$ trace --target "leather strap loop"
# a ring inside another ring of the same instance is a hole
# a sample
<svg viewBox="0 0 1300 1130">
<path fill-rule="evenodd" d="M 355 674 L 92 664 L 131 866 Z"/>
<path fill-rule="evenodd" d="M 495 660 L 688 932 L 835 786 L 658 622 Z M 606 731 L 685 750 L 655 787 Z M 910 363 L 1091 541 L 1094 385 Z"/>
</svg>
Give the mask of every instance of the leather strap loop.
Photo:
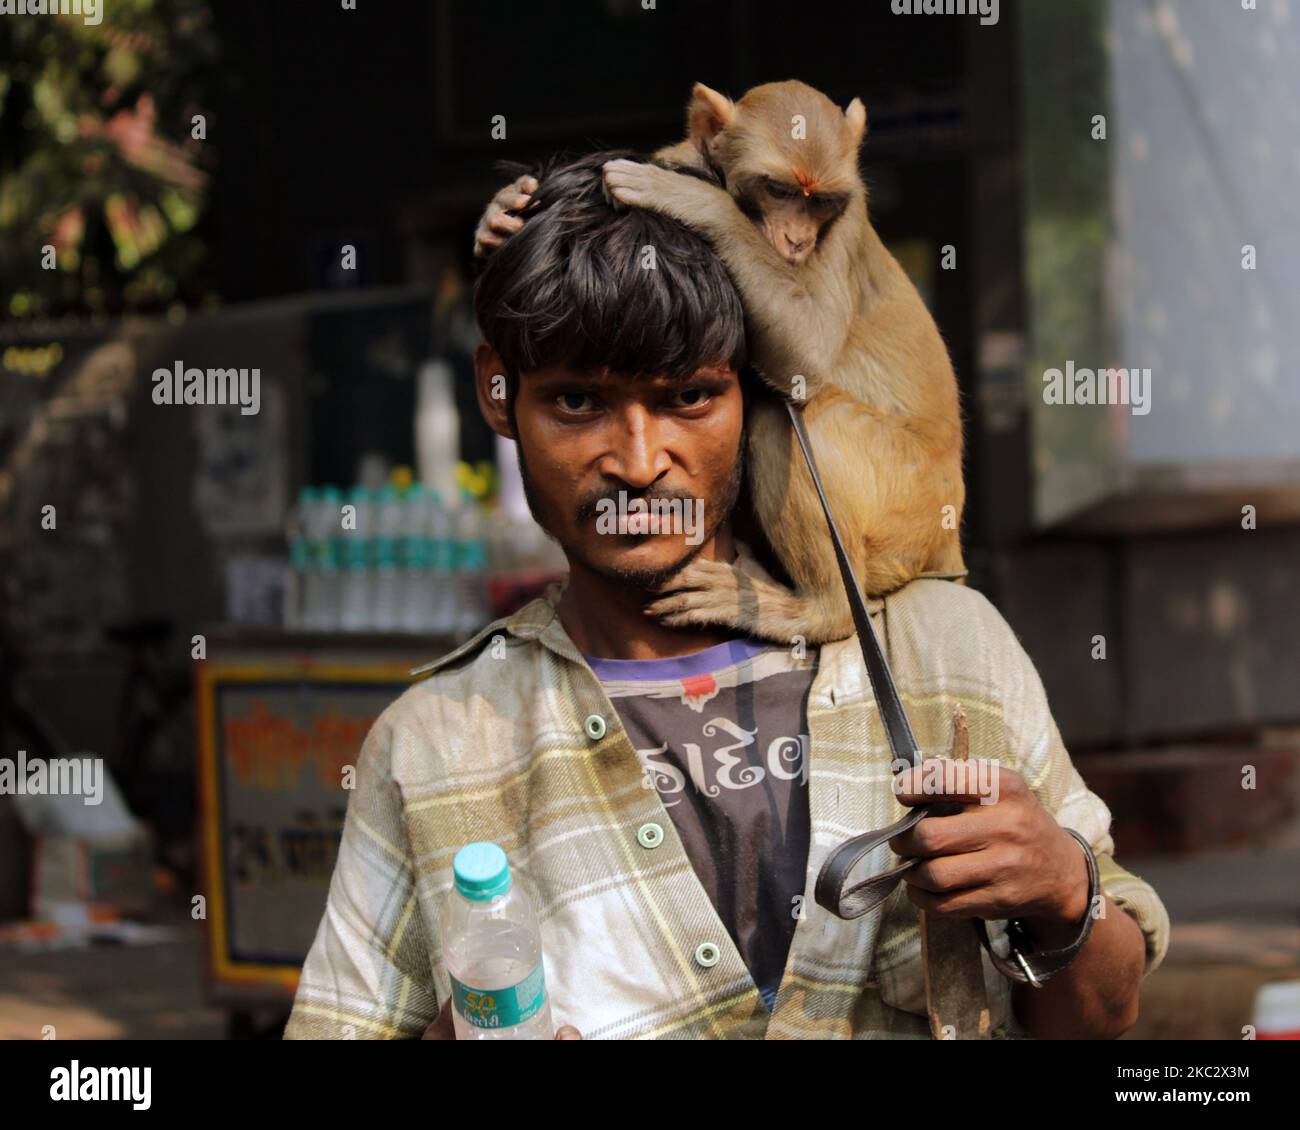
<svg viewBox="0 0 1300 1130">
<path fill-rule="evenodd" d="M 868 854 L 880 845 L 915 826 L 927 812 L 923 807 L 912 807 L 905 817 L 886 827 L 855 836 L 833 849 L 824 862 L 816 880 L 815 902 L 844 919 L 854 919 L 867 913 L 885 899 L 895 888 L 907 871 L 921 861 L 917 858 L 905 860 L 897 866 L 845 890 L 849 873 Z"/>
</svg>

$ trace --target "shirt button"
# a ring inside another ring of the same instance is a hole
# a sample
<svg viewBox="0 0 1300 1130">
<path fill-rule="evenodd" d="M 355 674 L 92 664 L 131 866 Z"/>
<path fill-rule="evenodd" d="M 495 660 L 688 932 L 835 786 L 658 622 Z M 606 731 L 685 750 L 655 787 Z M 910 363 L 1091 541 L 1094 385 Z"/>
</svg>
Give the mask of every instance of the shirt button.
<svg viewBox="0 0 1300 1130">
<path fill-rule="evenodd" d="M 588 737 L 593 741 L 597 741 L 604 737 L 606 732 L 606 724 L 604 720 L 600 715 L 593 714 L 586 717 L 584 724 L 584 729 Z"/>
<path fill-rule="evenodd" d="M 715 965 L 719 959 L 720 953 L 716 944 L 709 942 L 704 942 L 697 946 L 694 955 L 695 959 L 699 965 L 706 968 Z"/>
<path fill-rule="evenodd" d="M 642 825 L 637 832 L 637 838 L 640 845 L 646 848 L 655 848 L 663 842 L 663 829 L 659 824 L 651 822 Z"/>
</svg>

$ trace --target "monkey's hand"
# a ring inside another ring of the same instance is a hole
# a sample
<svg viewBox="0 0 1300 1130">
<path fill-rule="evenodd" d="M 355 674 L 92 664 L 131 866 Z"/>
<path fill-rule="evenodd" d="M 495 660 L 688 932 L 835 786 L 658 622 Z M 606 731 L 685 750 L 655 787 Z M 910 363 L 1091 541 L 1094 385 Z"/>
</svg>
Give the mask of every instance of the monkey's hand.
<svg viewBox="0 0 1300 1130">
<path fill-rule="evenodd" d="M 523 227 L 525 219 L 508 213 L 521 210 L 527 206 L 538 186 L 538 180 L 530 175 L 523 175 L 500 190 L 490 201 L 481 217 L 475 232 L 474 256 L 480 258 L 501 245 L 509 236 Z"/>
<path fill-rule="evenodd" d="M 698 558 L 660 586 L 658 593 L 644 610 L 667 626 L 721 625 L 787 644 L 792 636 L 790 613 L 797 608 L 797 599 L 792 592 L 776 582 L 753 557 L 741 557 L 735 565 Z"/>
<path fill-rule="evenodd" d="M 713 234 L 732 214 L 739 215 L 726 191 L 697 177 L 646 164 L 618 158 L 603 165 L 605 184 L 611 196 L 622 204 L 658 211 L 706 234 Z"/>
</svg>

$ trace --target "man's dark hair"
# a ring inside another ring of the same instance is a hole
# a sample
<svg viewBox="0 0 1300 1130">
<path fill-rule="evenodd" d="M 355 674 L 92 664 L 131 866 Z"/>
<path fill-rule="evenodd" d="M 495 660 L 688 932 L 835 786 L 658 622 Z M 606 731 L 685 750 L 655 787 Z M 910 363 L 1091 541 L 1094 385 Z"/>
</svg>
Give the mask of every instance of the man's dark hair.
<svg viewBox="0 0 1300 1130">
<path fill-rule="evenodd" d="M 518 167 L 510 175 L 529 172 L 540 182 L 533 201 L 524 212 L 525 225 L 486 257 L 473 288 L 475 313 L 484 338 L 505 360 L 512 411 L 518 373 L 560 363 L 582 373 L 608 366 L 614 374 L 635 378 L 657 376 L 685 380 L 704 365 L 728 363 L 738 371 L 746 364 L 744 317 L 739 293 L 706 239 L 675 220 L 644 208 L 626 208 L 607 197 L 601 166 L 615 158 L 649 159 L 627 151 L 602 151 L 575 158 L 557 154 L 537 168 Z M 645 247 L 653 248 L 655 269 L 645 267 Z"/>
</svg>

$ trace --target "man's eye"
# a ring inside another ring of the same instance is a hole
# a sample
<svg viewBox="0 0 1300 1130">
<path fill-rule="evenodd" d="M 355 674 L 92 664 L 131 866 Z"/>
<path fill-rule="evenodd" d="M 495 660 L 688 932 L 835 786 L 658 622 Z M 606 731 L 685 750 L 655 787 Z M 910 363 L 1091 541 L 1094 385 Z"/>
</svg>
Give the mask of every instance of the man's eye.
<svg viewBox="0 0 1300 1130">
<path fill-rule="evenodd" d="M 589 409 L 590 405 L 582 403 L 590 400 L 590 394 L 579 392 L 566 392 L 558 395 L 556 399 L 560 406 L 571 412 L 581 412 Z"/>
<path fill-rule="evenodd" d="M 710 394 L 705 388 L 692 387 L 677 392 L 675 396 L 684 400 L 680 407 L 690 408 L 702 406 L 708 401 Z"/>
</svg>

